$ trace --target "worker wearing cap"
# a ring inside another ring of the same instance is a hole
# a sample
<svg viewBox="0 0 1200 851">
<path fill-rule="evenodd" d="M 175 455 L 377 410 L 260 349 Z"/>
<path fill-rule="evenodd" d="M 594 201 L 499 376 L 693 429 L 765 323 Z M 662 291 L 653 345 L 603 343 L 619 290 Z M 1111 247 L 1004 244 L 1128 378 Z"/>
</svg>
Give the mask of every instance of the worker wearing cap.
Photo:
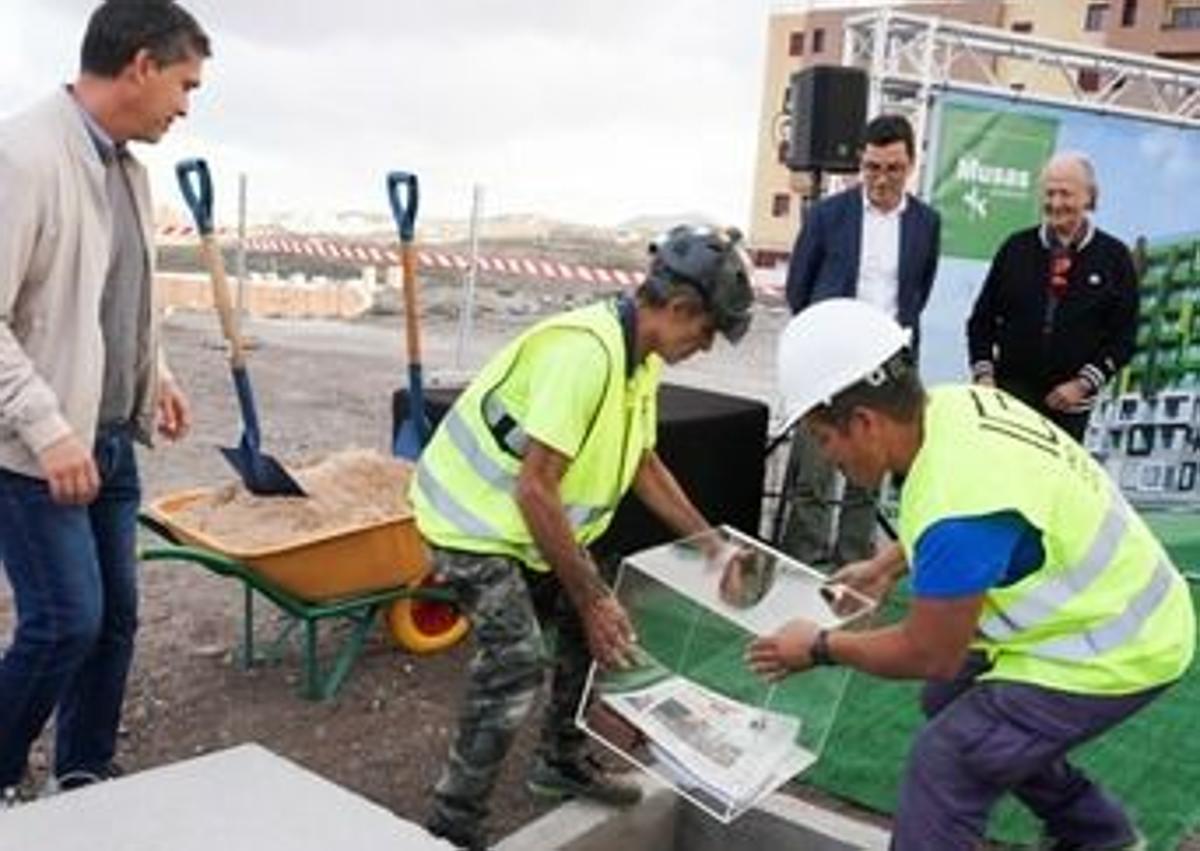
<svg viewBox="0 0 1200 851">
<path fill-rule="evenodd" d="M 860 485 L 873 486 L 889 473 L 904 477 L 899 510 L 899 544 L 833 577 L 868 594 L 882 596 L 905 570 L 911 571 L 912 602 L 905 618 L 895 625 L 861 631 L 826 631 L 805 620 L 794 621 L 772 636 L 754 641 L 747 652 L 750 666 L 772 680 L 814 665 L 841 664 L 887 678 L 928 680 L 921 702 L 929 719 L 910 751 L 894 825 L 893 849 L 950 851 L 979 848 L 991 807 L 1010 791 L 1041 819 L 1052 849 L 1140 849 L 1145 843 L 1118 803 L 1065 759 L 1071 749 L 1113 727 L 1151 702 L 1184 673 L 1193 655 L 1196 627 L 1188 587 L 1151 532 L 1089 455 L 1061 429 L 1002 390 L 977 386 L 922 387 L 908 355 L 906 333 L 888 316 L 861 301 L 830 300 L 802 312 L 788 325 L 779 347 L 779 379 L 790 423 L 801 420 L 827 456 Z"/>
<path fill-rule="evenodd" d="M 449 761 L 435 791 L 429 830 L 469 849 L 483 848 L 486 802 L 515 733 L 531 707 L 543 676 L 541 619 L 557 627 L 554 682 L 529 787 L 540 794 L 589 797 L 616 804 L 631 804 L 641 796 L 637 787 L 605 775 L 583 757 L 583 736 L 573 723 L 591 659 L 607 667 L 624 661 L 635 638 L 628 617 L 598 572 L 586 548 L 606 530 L 621 499 L 630 488 L 669 526 L 684 536 L 709 528 L 655 451 L 657 389 L 662 363 L 676 363 L 710 347 L 717 332 L 736 343 L 748 329 L 752 299 L 749 262 L 737 232 L 678 226 L 654 246 L 647 277 L 634 294 L 551 317 L 519 336 L 486 364 L 449 411 L 419 459 L 412 492 L 417 524 L 432 548 L 435 574 L 458 594 L 478 644 Z"/>
</svg>

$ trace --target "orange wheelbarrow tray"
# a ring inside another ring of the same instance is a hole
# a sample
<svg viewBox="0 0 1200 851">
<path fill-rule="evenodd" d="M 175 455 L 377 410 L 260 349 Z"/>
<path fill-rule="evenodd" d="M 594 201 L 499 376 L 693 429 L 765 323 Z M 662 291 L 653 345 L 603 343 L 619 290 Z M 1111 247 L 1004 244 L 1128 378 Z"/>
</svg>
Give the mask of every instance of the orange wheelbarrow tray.
<svg viewBox="0 0 1200 851">
<path fill-rule="evenodd" d="M 209 490 L 195 489 L 164 496 L 150 504 L 138 517 L 141 524 L 169 543 L 142 548 L 140 559 L 180 561 L 198 564 L 216 574 L 238 579 L 242 583 L 244 603 L 241 663 L 247 666 L 264 659 L 274 659 L 297 626 L 303 626 L 303 695 L 315 700 L 335 695 L 362 649 L 367 634 L 377 615 L 384 610 L 390 635 L 402 646 L 415 653 L 434 653 L 457 643 L 467 631 L 468 622 L 453 609 L 454 594 L 431 583 L 427 551 L 410 514 L 298 538 L 281 546 L 254 549 L 236 548 L 189 525 L 181 512 L 209 494 Z M 256 654 L 254 644 L 254 593 L 266 597 L 288 616 L 267 654 Z M 326 672 L 322 672 L 317 650 L 319 622 L 334 617 L 351 622 L 353 627 Z"/>
</svg>

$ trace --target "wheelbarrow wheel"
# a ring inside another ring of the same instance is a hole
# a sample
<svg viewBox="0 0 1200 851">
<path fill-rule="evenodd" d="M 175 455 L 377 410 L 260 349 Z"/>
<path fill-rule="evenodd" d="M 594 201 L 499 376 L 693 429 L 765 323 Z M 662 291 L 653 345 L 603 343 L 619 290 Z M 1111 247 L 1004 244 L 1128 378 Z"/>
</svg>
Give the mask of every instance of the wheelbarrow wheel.
<svg viewBox="0 0 1200 851">
<path fill-rule="evenodd" d="M 458 643 L 469 630 L 469 622 L 452 604 L 438 600 L 430 600 L 413 597 L 399 599 L 392 604 L 387 614 L 387 626 L 393 640 L 400 646 L 413 653 L 425 655 L 439 652 Z M 436 584 L 432 576 L 427 576 L 419 583 L 419 587 L 430 587 Z"/>
</svg>

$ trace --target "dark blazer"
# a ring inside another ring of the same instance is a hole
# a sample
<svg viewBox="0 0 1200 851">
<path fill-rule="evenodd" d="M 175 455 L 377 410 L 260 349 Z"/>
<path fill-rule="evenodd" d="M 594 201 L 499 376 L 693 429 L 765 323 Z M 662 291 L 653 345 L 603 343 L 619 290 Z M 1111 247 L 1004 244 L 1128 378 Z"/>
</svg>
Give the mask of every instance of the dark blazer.
<svg viewBox="0 0 1200 851">
<path fill-rule="evenodd" d="M 857 296 L 864 203 L 862 187 L 856 186 L 821 200 L 809 210 L 796 242 L 789 266 L 786 288 L 788 302 L 794 313 L 814 303 L 828 298 Z M 909 194 L 905 210 L 901 217 L 898 277 L 898 322 L 919 334 L 919 317 L 928 299 L 936 274 L 940 249 L 940 215 L 932 208 Z"/>
</svg>

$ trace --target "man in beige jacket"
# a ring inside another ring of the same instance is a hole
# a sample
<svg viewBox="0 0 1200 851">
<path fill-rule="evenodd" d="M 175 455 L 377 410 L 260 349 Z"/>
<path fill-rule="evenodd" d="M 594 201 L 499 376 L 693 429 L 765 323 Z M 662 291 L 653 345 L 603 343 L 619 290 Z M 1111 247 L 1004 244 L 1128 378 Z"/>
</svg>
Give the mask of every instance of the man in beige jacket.
<svg viewBox="0 0 1200 851">
<path fill-rule="evenodd" d="M 188 405 L 160 359 L 153 280 L 153 215 L 145 169 L 126 151 L 128 141 L 156 142 L 187 109 L 189 93 L 198 86 L 209 40 L 190 14 L 170 0 L 107 0 L 94 11 L 84 37 L 78 80 L 25 112 L 0 121 L 0 555 L 16 600 L 17 622 L 12 641 L 0 660 L 0 802 L 16 801 L 31 745 L 53 711 L 57 713 L 52 787 L 66 788 L 113 776 L 116 736 L 137 623 L 135 533 L 140 491 L 132 440 L 148 443 L 155 425 L 168 440 L 180 437 L 189 429 Z"/>
</svg>

